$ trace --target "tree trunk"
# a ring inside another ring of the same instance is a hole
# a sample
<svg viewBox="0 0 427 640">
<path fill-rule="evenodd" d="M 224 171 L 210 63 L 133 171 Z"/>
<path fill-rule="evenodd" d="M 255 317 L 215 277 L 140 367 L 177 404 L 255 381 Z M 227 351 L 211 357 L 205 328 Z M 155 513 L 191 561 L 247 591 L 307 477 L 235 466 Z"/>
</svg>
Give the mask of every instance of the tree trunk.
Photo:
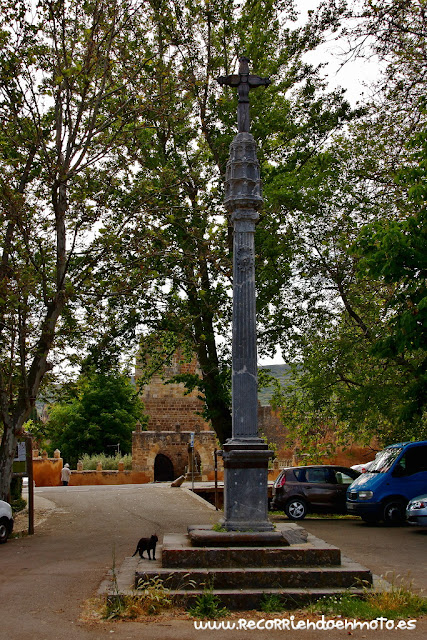
<svg viewBox="0 0 427 640">
<path fill-rule="evenodd" d="M 232 436 L 232 420 L 231 411 L 227 399 L 228 395 L 221 375 L 215 339 L 214 324 L 214 317 L 209 302 L 209 296 L 206 296 L 207 300 L 200 300 L 195 290 L 188 291 L 190 305 L 193 307 L 194 331 L 198 359 L 202 374 L 205 399 L 213 429 L 216 433 L 221 444 Z M 211 289 L 205 255 L 199 257 L 198 265 L 201 276 L 202 288 L 209 293 Z"/>
<path fill-rule="evenodd" d="M 10 501 L 10 486 L 13 461 L 15 455 L 15 451 L 17 438 L 13 425 L 13 424 L 9 423 L 4 425 L 4 431 L 0 448 L 0 500 Z"/>
</svg>

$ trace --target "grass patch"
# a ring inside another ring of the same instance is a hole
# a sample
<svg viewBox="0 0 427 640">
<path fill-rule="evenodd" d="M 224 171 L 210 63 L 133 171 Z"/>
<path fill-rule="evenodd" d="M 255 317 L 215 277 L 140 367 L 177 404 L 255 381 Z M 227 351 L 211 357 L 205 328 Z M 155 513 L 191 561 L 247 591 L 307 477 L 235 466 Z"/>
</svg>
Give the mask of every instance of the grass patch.
<svg viewBox="0 0 427 640">
<path fill-rule="evenodd" d="M 140 582 L 132 594 L 122 595 L 117 594 L 112 597 L 107 598 L 102 613 L 103 620 L 134 620 L 141 617 L 148 616 L 157 615 L 172 607 L 172 601 L 169 590 L 165 588 L 161 579 L 157 578 L 144 582 Z"/>
<path fill-rule="evenodd" d="M 407 586 L 402 584 L 398 586 L 392 585 L 391 591 L 375 592 L 370 592 L 367 588 L 364 597 L 348 594 L 338 597 L 330 597 L 319 600 L 308 607 L 308 612 L 312 614 L 337 615 L 347 618 L 353 618 L 363 620 L 373 620 L 380 617 L 385 617 L 389 619 L 400 619 L 417 618 L 427 614 L 427 600 L 421 596 L 416 594 Z"/>
<path fill-rule="evenodd" d="M 305 519 L 318 519 L 348 520 L 360 520 L 360 517 L 348 514 L 339 514 L 317 513 L 313 513 L 309 512 Z M 273 517 L 276 516 L 288 518 L 286 514 L 283 510 L 276 510 L 272 511 L 269 511 L 269 517 Z M 289 519 L 291 522 L 293 521 Z"/>
</svg>

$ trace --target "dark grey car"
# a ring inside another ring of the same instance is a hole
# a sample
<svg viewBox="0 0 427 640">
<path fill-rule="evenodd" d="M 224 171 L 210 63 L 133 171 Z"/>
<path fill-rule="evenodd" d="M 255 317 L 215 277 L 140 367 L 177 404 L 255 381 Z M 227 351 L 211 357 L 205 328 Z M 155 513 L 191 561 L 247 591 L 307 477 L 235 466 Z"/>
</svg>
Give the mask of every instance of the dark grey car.
<svg viewBox="0 0 427 640">
<path fill-rule="evenodd" d="M 348 487 L 361 473 L 350 468 L 332 465 L 308 465 L 310 466 L 291 467 L 283 469 L 273 485 L 273 497 L 271 506 L 273 510 L 284 510 L 287 516 L 293 520 L 302 520 L 310 512 L 339 513 L 346 513 L 346 492 Z"/>
</svg>

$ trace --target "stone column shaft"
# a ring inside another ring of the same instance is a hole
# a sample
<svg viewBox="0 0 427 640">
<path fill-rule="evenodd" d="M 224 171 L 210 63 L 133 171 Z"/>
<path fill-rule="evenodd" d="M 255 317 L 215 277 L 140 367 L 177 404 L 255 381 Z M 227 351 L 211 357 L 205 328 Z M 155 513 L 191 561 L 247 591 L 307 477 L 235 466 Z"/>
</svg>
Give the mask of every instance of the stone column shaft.
<svg viewBox="0 0 427 640">
<path fill-rule="evenodd" d="M 256 211 L 252 210 L 237 210 L 232 216 L 234 224 L 233 307 L 232 376 L 232 394 L 233 440 L 258 438 L 257 411 L 257 357 L 255 291 L 254 242 Z"/>
</svg>

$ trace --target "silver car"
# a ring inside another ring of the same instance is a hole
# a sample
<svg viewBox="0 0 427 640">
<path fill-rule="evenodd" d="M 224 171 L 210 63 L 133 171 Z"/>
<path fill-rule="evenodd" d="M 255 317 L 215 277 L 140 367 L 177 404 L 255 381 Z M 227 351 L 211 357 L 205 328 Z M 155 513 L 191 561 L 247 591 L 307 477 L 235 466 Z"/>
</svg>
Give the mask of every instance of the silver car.
<svg viewBox="0 0 427 640">
<path fill-rule="evenodd" d="M 406 512 L 407 520 L 409 523 L 423 526 L 427 526 L 427 494 L 423 494 L 413 498 L 409 502 L 406 508 Z"/>
<path fill-rule="evenodd" d="M 11 506 L 7 502 L 0 500 L 0 544 L 6 542 L 13 528 L 14 520 L 13 522 L 12 511 Z"/>
</svg>

